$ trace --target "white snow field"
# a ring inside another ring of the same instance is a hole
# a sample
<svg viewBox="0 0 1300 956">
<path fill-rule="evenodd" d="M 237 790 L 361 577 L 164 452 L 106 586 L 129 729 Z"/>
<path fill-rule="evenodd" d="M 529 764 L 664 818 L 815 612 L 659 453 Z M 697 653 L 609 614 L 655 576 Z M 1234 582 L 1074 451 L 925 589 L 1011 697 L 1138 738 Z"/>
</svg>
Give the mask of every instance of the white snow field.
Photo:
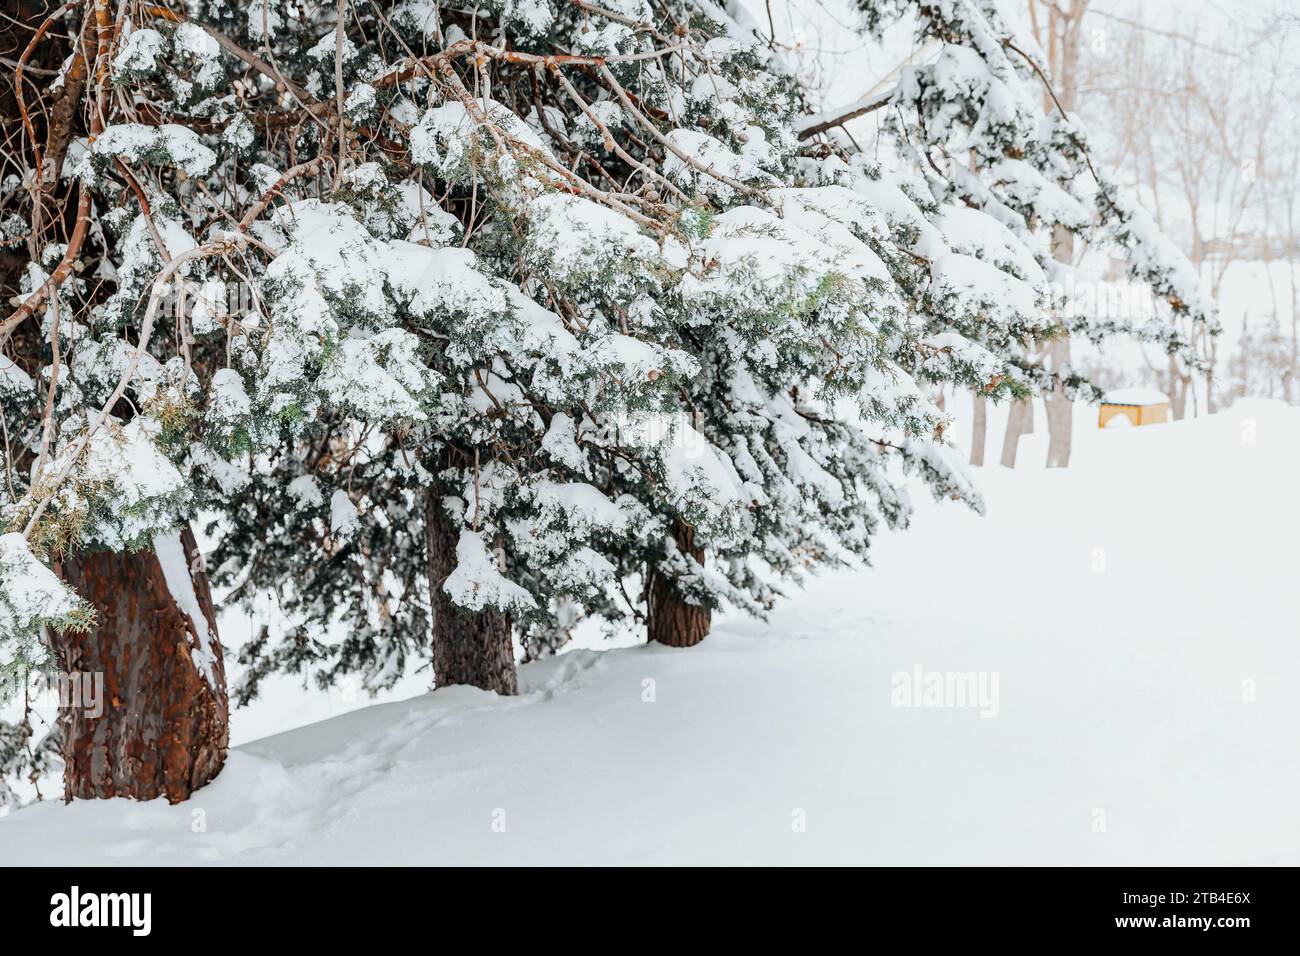
<svg viewBox="0 0 1300 956">
<path fill-rule="evenodd" d="M 701 647 L 575 651 L 522 669 L 523 694 L 512 700 L 458 687 L 363 709 L 237 748 L 220 778 L 182 806 L 116 801 L 37 804 L 0 819 L 0 859 L 7 864 L 497 864 L 501 863 L 1224 864 L 1300 864 L 1300 589 L 1296 545 L 1300 524 L 1300 409 L 1245 401 L 1209 419 L 1100 432 L 1092 409 L 1079 409 L 1074 466 L 1064 471 L 1042 471 L 1043 427 L 1022 446 L 1021 469 L 984 468 L 988 516 L 920 501 L 913 531 L 881 538 L 874 570 L 825 574 L 791 597 L 767 625 L 728 617 Z M 971 672 L 985 679 L 983 707 L 902 707 L 897 673 Z M 1002 433 L 990 427 L 989 458 L 996 462 Z"/>
</svg>

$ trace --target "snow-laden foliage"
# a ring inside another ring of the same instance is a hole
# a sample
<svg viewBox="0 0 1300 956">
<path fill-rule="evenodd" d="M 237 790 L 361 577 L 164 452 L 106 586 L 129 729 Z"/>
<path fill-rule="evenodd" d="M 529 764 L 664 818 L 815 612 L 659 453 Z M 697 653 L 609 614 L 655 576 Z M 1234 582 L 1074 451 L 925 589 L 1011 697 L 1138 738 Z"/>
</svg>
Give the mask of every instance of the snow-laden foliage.
<svg viewBox="0 0 1300 956">
<path fill-rule="evenodd" d="M 981 499 L 944 440 L 945 415 L 929 398 L 936 383 L 1002 397 L 1052 385 L 1027 357 L 1054 334 L 1125 330 L 1063 326 L 1054 309 L 1052 231 L 1060 228 L 1126 249 L 1132 270 L 1194 322 L 1214 322 L 1185 264 L 1141 210 L 1091 168 L 1083 132 L 1068 118 L 1044 111 L 1038 53 L 991 0 L 863 2 L 872 29 L 910 12 L 937 51 L 906 71 L 888 107 L 887 147 L 869 158 L 827 134 L 800 137 L 805 94 L 738 5 L 694 0 L 493 0 L 471 11 L 426 0 L 335 6 L 193 0 L 186 14 L 133 6 L 104 50 L 101 108 L 57 174 L 84 199 L 80 243 L 30 248 L 18 325 L 29 331 L 0 380 L 11 454 L 3 502 L 9 565 L 0 562 L 1 659 L 37 661 L 32 629 L 69 623 L 71 596 L 25 583 L 66 550 L 142 547 L 202 511 L 219 541 L 212 577 L 237 601 L 273 593 L 280 609 L 244 651 L 246 699 L 267 672 L 311 668 L 322 682 L 351 671 L 382 687 L 428 656 L 431 588 L 465 609 L 508 611 L 527 655 L 553 648 L 584 614 L 618 625 L 644 618 L 647 570 L 668 576 L 687 602 L 767 611 L 786 583 L 819 566 L 867 558 L 876 529 L 908 522 L 907 476 L 978 509 Z M 429 581 L 426 526 L 441 521 L 458 530 L 457 566 L 447 579 Z M 1183 354 L 1188 339 L 1172 324 L 1136 330 Z M 1072 392 L 1085 383 L 1057 369 Z"/>
<path fill-rule="evenodd" d="M 1050 392 L 1051 377 L 1030 362 L 1026 346 L 1069 332 L 1097 341 L 1120 332 L 1158 343 L 1184 363 L 1195 367 L 1201 362 L 1192 343 L 1219 330 L 1216 310 L 1189 261 L 1156 227 L 1150 215 L 1091 162 L 1084 127 L 1061 108 L 1046 72 L 1046 59 L 1021 15 L 1021 7 L 1001 0 L 922 0 L 914 5 L 857 0 L 875 30 L 902 15 L 915 15 L 918 40 L 933 52 L 918 64 L 905 68 L 885 115 L 899 150 L 925 184 L 925 197 L 939 204 L 939 215 L 932 219 L 954 255 L 930 262 L 930 300 L 921 307 L 977 345 L 990 346 L 1009 361 L 1005 376 Z M 1053 241 L 1061 234 L 1073 234 L 1099 246 L 1109 246 L 1126 261 L 1131 278 L 1145 283 L 1168 304 L 1168 319 L 1136 326 L 1093 316 L 1062 315 L 1059 289 L 1068 284 L 1068 268 L 1052 258 Z M 1071 369 L 1054 370 L 1068 394 L 1098 394 Z M 991 264 L 1012 278 L 999 278 L 988 271 Z M 954 362 L 966 348 L 948 346 Z M 1054 308 L 1045 319 L 1043 303 Z"/>
</svg>

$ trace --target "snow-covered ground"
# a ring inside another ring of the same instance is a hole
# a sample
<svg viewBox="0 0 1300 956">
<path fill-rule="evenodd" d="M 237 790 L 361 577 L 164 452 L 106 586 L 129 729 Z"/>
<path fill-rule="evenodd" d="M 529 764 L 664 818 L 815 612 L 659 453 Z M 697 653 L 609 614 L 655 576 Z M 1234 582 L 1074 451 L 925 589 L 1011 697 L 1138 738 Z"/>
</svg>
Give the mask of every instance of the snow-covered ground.
<svg viewBox="0 0 1300 956">
<path fill-rule="evenodd" d="M 182 806 L 115 801 L 37 804 L 0 819 L 0 859 L 12 864 L 331 863 L 574 863 L 1217 864 L 1300 863 L 1300 584 L 1295 546 L 1300 528 L 1300 411 L 1274 403 L 1244 402 L 1212 418 L 1156 427 L 1098 431 L 1093 409 L 1080 409 L 1074 466 L 1065 471 L 1040 471 L 1045 434 L 1026 439 L 1019 470 L 983 469 L 988 517 L 923 501 L 911 532 L 882 538 L 873 570 L 825 574 L 788 601 L 767 625 L 729 617 L 700 648 L 581 650 L 522 668 L 522 696 L 510 700 L 459 687 L 374 706 L 239 747 L 219 780 Z M 971 673 L 986 695 L 969 707 L 896 707 L 917 668 L 922 674 Z M 1001 432 L 992 428 L 988 456 L 996 462 Z"/>
</svg>

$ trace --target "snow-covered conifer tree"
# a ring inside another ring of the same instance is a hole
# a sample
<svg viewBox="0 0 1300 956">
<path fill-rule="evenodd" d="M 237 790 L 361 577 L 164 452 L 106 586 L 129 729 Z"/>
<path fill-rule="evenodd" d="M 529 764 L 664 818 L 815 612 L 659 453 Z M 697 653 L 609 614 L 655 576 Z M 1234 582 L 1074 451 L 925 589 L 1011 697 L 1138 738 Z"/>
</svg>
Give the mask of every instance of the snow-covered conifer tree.
<svg viewBox="0 0 1300 956">
<path fill-rule="evenodd" d="M 760 614 L 810 569 L 865 558 L 878 525 L 907 523 L 906 475 L 918 475 L 935 494 L 979 505 L 925 386 L 955 382 L 998 398 L 1045 385 L 1026 356 L 1062 327 L 1052 314 L 1050 231 L 1056 225 L 1126 247 L 1134 272 L 1199 321 L 1213 321 L 1184 265 L 1145 215 L 1091 168 L 1081 131 L 1032 107 L 1044 81 L 1034 53 L 992 2 L 868 3 L 868 28 L 909 10 L 935 48 L 888 97 L 890 145 L 879 162 L 842 144 L 738 5 L 700 0 L 492 0 L 470 11 L 426 0 L 299 5 L 276 0 L 120 6 L 89 0 L 59 9 L 18 60 L 59 74 L 52 88 L 17 85 L 24 148 L 4 189 L 7 234 L 25 240 L 0 384 L 9 433 L 0 560 L 0 658 L 9 666 L 120 667 L 147 662 L 113 726 L 132 739 L 175 741 L 148 766 L 157 787 L 128 785 L 137 765 L 98 746 L 73 714 L 63 741 L 71 795 L 184 795 L 216 773 L 225 744 L 225 679 L 206 580 L 187 522 L 203 511 L 217 544 L 214 579 L 240 601 L 273 594 L 277 612 L 242 651 L 244 699 L 269 671 L 311 669 L 323 684 L 349 672 L 380 688 L 429 658 L 437 681 L 515 692 L 515 640 L 529 657 L 555 648 L 582 617 L 644 623 L 651 639 L 685 647 L 707 635 L 710 609 L 724 603 Z M 143 700 L 161 686 L 182 688 L 187 706 L 152 709 Z M 1163 325 L 1137 330 L 1181 351 L 1186 344 Z"/>
</svg>

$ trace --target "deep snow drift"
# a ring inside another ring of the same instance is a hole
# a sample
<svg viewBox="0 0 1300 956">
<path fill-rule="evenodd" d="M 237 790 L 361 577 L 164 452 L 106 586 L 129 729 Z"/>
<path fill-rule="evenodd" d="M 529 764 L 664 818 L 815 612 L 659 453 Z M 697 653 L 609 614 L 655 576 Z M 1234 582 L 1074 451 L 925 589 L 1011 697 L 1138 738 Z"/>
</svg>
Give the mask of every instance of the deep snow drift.
<svg viewBox="0 0 1300 956">
<path fill-rule="evenodd" d="M 1300 602 L 1295 545 L 1300 527 L 1300 411 L 1274 403 L 1244 402 L 1212 418 L 1157 427 L 1098 431 L 1093 409 L 1079 409 L 1074 467 L 1043 472 L 1041 432 L 1025 442 L 1019 470 L 983 469 L 989 516 L 922 502 L 912 532 L 881 537 L 875 569 L 824 575 L 790 599 L 767 625 L 729 617 L 700 648 L 580 650 L 522 669 L 523 695 L 511 700 L 460 687 L 360 710 L 238 748 L 220 779 L 180 807 L 119 801 L 38 804 L 0 819 L 0 859 L 10 864 L 75 863 L 1004 863 L 1159 864 L 1300 863 L 1300 695 Z M 922 672 L 974 672 L 997 695 L 971 707 L 899 707 L 900 677 Z M 991 426 L 988 455 L 995 462 L 1001 433 Z"/>
</svg>

